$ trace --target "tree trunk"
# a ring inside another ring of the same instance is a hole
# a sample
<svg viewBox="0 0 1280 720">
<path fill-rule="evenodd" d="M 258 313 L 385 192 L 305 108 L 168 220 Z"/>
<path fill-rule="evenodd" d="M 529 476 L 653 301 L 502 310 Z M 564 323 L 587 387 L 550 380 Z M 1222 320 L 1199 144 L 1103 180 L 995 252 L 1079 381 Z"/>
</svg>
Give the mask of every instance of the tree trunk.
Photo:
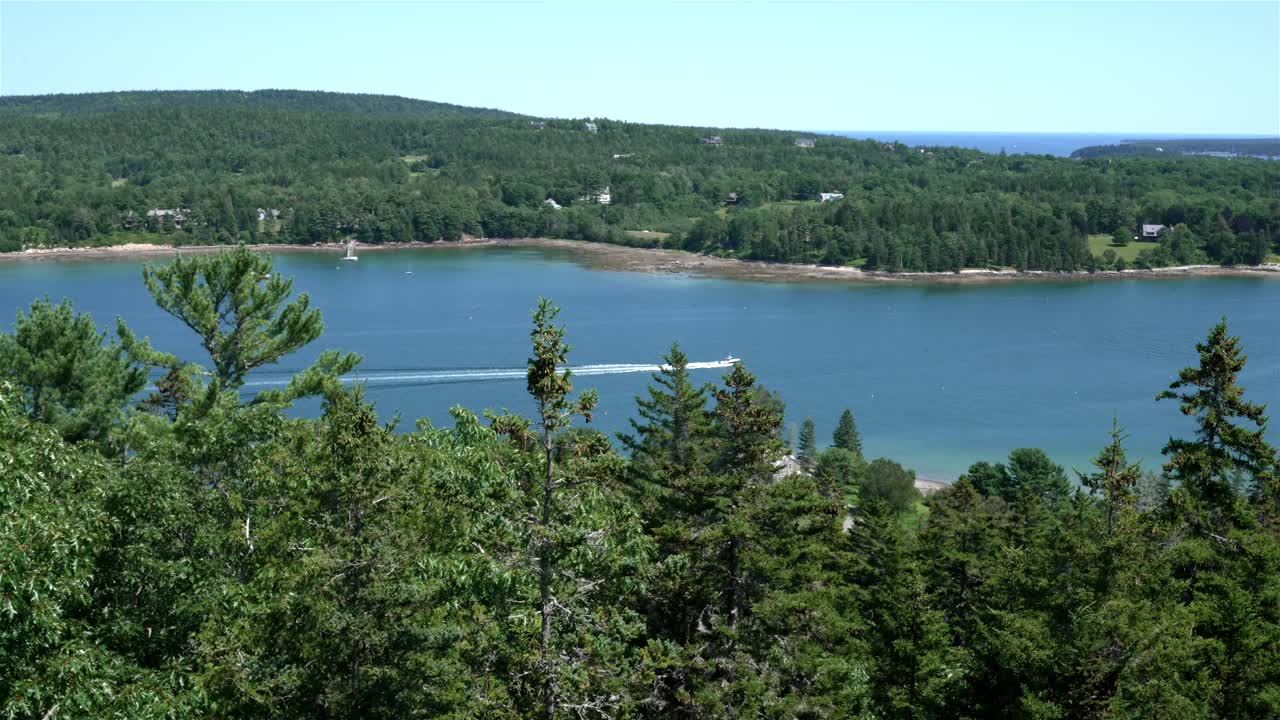
<svg viewBox="0 0 1280 720">
<path fill-rule="evenodd" d="M 551 592 L 550 526 L 552 517 L 553 487 L 553 452 L 551 432 L 544 426 L 544 449 L 546 468 L 544 481 L 541 525 L 542 535 L 540 539 L 539 564 L 541 608 L 541 639 L 539 664 L 544 676 L 544 701 L 543 716 L 545 720 L 549 720 L 554 716 L 556 702 L 554 681 L 550 666 L 551 624 L 552 603 Z"/>
</svg>

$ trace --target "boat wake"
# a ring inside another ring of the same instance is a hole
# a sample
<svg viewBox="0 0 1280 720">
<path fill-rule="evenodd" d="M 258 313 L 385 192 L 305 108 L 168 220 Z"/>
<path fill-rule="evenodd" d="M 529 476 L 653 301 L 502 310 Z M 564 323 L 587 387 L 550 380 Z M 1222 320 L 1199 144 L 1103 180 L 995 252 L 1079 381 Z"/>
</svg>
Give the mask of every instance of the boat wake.
<svg viewBox="0 0 1280 720">
<path fill-rule="evenodd" d="M 361 371 L 340 378 L 346 384 L 362 383 L 371 387 L 388 386 L 407 386 L 478 382 L 522 380 L 527 376 L 527 368 L 449 368 L 445 369 L 426 369 L 418 371 L 406 369 Z M 641 373 L 657 373 L 667 366 L 656 364 L 596 364 L 571 367 L 573 374 L 578 377 Z M 734 357 L 716 361 L 691 362 L 686 365 L 690 371 L 728 368 L 740 361 Z M 246 382 L 244 387 L 282 387 L 288 384 L 289 377 L 267 379 L 256 379 Z"/>
</svg>

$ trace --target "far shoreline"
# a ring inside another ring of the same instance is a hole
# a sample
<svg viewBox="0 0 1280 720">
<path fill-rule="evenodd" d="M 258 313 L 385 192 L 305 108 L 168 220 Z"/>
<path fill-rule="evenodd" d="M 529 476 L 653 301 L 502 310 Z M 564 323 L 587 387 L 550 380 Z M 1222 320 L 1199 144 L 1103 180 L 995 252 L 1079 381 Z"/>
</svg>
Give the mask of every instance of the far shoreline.
<svg viewBox="0 0 1280 720">
<path fill-rule="evenodd" d="M 1116 279 L 1159 279 L 1197 277 L 1280 277 L 1280 264 L 1249 266 L 1198 265 L 1116 271 L 1033 271 L 966 269 L 959 272 L 904 272 L 866 271 L 849 267 L 778 263 L 713 257 L 675 249 L 641 248 L 585 241 L 544 238 L 466 238 L 460 241 L 414 242 L 357 246 L 357 253 L 378 253 L 409 250 L 458 250 L 472 248 L 527 248 L 569 252 L 594 270 L 658 273 L 776 282 L 835 281 L 862 283 L 960 285 L 1036 281 L 1080 281 Z M 138 243 L 102 247 L 31 249 L 0 254 L 0 262 L 33 262 L 120 259 L 154 259 L 221 251 L 233 245 L 155 245 Z M 274 253 L 343 253 L 345 246 L 340 243 L 305 245 L 273 243 L 246 246 L 254 251 Z"/>
</svg>

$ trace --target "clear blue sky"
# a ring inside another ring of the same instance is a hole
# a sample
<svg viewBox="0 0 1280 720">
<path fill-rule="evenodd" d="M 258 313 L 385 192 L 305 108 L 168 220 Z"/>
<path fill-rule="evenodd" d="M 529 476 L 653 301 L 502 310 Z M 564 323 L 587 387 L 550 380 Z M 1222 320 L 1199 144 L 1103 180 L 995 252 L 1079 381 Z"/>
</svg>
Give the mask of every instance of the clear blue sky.
<svg viewBox="0 0 1280 720">
<path fill-rule="evenodd" d="M 646 122 L 809 129 L 1280 134 L 1280 2 L 1009 3 L 473 3 L 81 3 L 0 1 L 0 95 L 133 89 L 286 88 L 385 93 L 550 116 L 600 116 Z"/>
</svg>

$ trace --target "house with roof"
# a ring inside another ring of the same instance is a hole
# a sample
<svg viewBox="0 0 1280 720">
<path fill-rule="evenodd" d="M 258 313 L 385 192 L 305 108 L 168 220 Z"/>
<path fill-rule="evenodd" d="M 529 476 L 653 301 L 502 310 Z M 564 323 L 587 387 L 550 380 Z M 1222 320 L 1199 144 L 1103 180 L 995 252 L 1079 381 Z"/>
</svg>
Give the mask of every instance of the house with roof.
<svg viewBox="0 0 1280 720">
<path fill-rule="evenodd" d="M 819 193 L 818 200 L 821 203 L 831 202 L 844 199 L 843 193 L 831 192 L 829 193 Z"/>
<path fill-rule="evenodd" d="M 1168 230 L 1167 226 L 1160 224 L 1143 224 L 1141 227 L 1140 239 L 1144 241 L 1158 241 Z"/>
<path fill-rule="evenodd" d="M 545 121 L 530 121 L 529 125 L 536 129 L 540 130 L 545 129 L 546 125 Z"/>
<path fill-rule="evenodd" d="M 586 132 L 594 134 L 598 132 L 598 127 L 596 123 L 592 122 L 584 122 L 583 128 Z"/>
<path fill-rule="evenodd" d="M 700 139 L 700 144 L 709 145 L 723 145 L 723 139 L 719 136 L 708 136 Z"/>
<path fill-rule="evenodd" d="M 796 138 L 794 142 L 795 146 L 803 148 L 813 148 L 816 144 L 816 138 Z"/>
<path fill-rule="evenodd" d="M 611 204 L 612 200 L 610 187 L 606 186 L 603 190 L 597 193 L 584 195 L 576 200 L 579 202 L 586 202 L 607 205 Z"/>
<path fill-rule="evenodd" d="M 547 198 L 543 203 L 548 206 L 554 210 L 561 210 L 562 206 L 556 202 L 556 200 L 552 198 Z"/>
</svg>

